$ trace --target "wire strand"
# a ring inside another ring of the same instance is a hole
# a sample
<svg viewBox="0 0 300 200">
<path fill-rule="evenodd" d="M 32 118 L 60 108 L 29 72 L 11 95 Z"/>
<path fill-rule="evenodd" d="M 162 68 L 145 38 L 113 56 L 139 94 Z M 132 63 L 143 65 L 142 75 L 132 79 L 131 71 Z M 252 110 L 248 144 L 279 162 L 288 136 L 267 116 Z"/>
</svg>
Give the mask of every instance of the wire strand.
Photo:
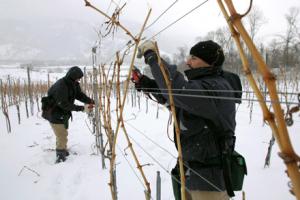
<svg viewBox="0 0 300 200">
<path fill-rule="evenodd" d="M 141 184 L 146 191 L 147 189 L 145 186 L 143 182 L 135 171 L 134 168 L 129 161 L 126 156 L 123 152 L 119 145 L 117 143 L 118 150 L 119 150 L 121 154 L 127 162 L 132 171 Z M 151 199 L 153 199 L 152 195 L 151 197 L 150 195 Z"/>
<path fill-rule="evenodd" d="M 157 17 L 152 23 L 145 28 L 145 30 L 146 30 L 155 24 L 162 16 L 176 4 L 179 0 L 175 0 L 170 6 Z"/>
<path fill-rule="evenodd" d="M 206 0 L 201 3 L 197 5 L 197 6 L 190 10 L 182 16 L 177 19 L 158 32 L 149 38 L 150 39 L 154 38 L 155 37 L 163 32 L 175 24 L 182 19 L 188 15 L 202 6 L 210 0 Z M 118 50 L 120 52 L 124 50 L 127 47 L 128 41 L 122 48 Z M 114 56 L 114 53 L 113 55 L 107 60 L 111 60 Z M 128 47 L 129 49 L 135 45 L 133 44 Z"/>
<path fill-rule="evenodd" d="M 153 140 L 141 131 L 128 122 L 124 122 L 136 131 L 142 135 L 147 139 L 160 148 L 164 151 L 166 152 L 171 156 L 176 159 L 177 157 L 175 156 L 169 151 L 165 148 L 160 145 Z"/>
<path fill-rule="evenodd" d="M 186 94 L 182 94 L 172 93 L 173 96 L 186 97 L 204 98 L 211 99 L 219 99 L 223 100 L 242 101 L 260 102 L 262 102 L 274 104 L 279 104 L 277 103 L 284 104 L 295 105 L 299 105 L 299 103 L 297 102 L 289 102 L 283 101 L 285 102 L 280 101 L 262 100 L 255 99 L 239 98 L 232 97 L 220 96 L 216 96 L 202 95 Z M 166 92 L 150 92 L 148 93 L 155 94 L 168 95 L 168 93 Z M 131 90 L 133 89 L 135 88 L 131 88 Z"/>
<path fill-rule="evenodd" d="M 134 139 L 128 134 L 129 138 L 131 138 L 145 153 L 150 157 L 163 169 L 169 174 L 172 175 L 166 168 L 165 170 L 165 167 L 161 165 L 159 161 L 158 161 L 146 150 Z M 205 178 L 194 170 L 185 164 L 184 165 L 185 167 L 190 170 L 203 180 L 213 187 L 218 191 L 222 191 L 221 189 Z M 186 186 L 185 187 L 187 190 Z"/>
<path fill-rule="evenodd" d="M 188 89 L 172 88 L 171 91 L 190 91 L 211 92 L 215 92 L 232 93 L 247 93 L 251 94 L 256 92 L 253 91 L 251 91 L 243 90 L 244 91 L 238 90 L 217 90 L 201 89 Z M 162 88 L 152 88 L 142 87 L 137 89 L 146 90 L 153 90 L 164 91 L 164 90 L 168 91 L 170 89 Z M 297 95 L 300 93 L 290 92 L 283 92 L 279 91 L 278 94 L 289 95 Z M 265 92 L 268 94 L 269 94 L 269 92 Z M 265 93 L 264 91 L 263 93 Z"/>
<path fill-rule="evenodd" d="M 128 137 L 136 143 L 146 154 L 164 170 L 170 175 L 173 177 L 174 177 L 169 171 L 168 169 L 167 169 L 156 159 L 146 150 L 132 137 L 128 134 Z M 223 191 L 215 185 L 204 177 L 184 163 L 183 163 L 185 167 L 193 172 L 197 176 L 206 182 L 213 187 L 218 191 Z M 189 191 L 186 187 L 185 185 L 186 190 Z M 115 120 L 112 121 L 116 122 Z M 181 181 L 177 182 L 180 183 L 180 182 Z M 176 179 L 175 181 L 177 181 Z"/>
<path fill-rule="evenodd" d="M 195 7 L 182 16 L 177 19 L 168 25 L 160 31 L 159 32 L 155 34 L 151 37 L 149 38 L 151 39 L 163 32 L 175 24 L 182 19 L 188 15 L 202 6 L 210 0 L 205 0 Z"/>
</svg>

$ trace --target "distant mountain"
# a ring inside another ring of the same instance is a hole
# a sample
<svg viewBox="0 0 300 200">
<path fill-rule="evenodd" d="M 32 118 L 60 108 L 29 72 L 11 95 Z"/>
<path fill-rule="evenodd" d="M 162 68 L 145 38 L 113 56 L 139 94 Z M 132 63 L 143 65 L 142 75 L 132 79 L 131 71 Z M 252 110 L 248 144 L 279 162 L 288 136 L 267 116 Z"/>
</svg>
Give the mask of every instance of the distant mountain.
<svg viewBox="0 0 300 200">
<path fill-rule="evenodd" d="M 100 23 L 104 21 L 99 19 L 99 24 L 95 24 L 73 19 L 44 19 L 39 19 L 30 20 L 10 19 L 0 19 L 1 30 L 0 33 L 0 63 L 12 62 L 31 63 L 60 64 L 91 64 L 92 61 L 91 48 L 100 42 L 97 33 L 99 31 Z M 101 45 L 101 49 L 98 49 L 98 63 L 103 62 L 110 62 L 116 51 L 122 49 L 124 50 L 125 44 L 132 39 L 119 28 L 111 32 L 106 37 L 102 38 Z M 134 36 L 140 32 L 141 25 L 133 21 L 125 21 L 120 21 Z M 176 45 L 177 44 L 170 44 L 169 39 L 168 38 L 160 40 L 160 47 L 170 47 L 169 49 L 174 50 Z M 144 31 L 144 36 L 150 36 L 154 34 L 151 30 Z M 107 31 L 105 25 L 102 29 L 102 33 L 104 36 Z M 130 63 L 130 55 L 125 58 L 125 62 Z M 168 54 L 170 59 L 172 54 Z"/>
<path fill-rule="evenodd" d="M 98 39 L 96 31 L 96 25 L 90 24 L 85 22 L 74 20 L 45 20 L 39 19 L 34 21 L 12 20 L 0 20 L 1 27 L 0 36 L 0 61 L 19 61 L 17 60 L 26 61 L 45 61 L 45 60 L 58 62 L 75 61 L 86 62 L 91 61 L 91 49 L 96 43 Z M 128 41 L 130 38 L 119 30 L 113 39 L 114 42 L 104 40 L 101 46 L 101 53 L 105 56 L 112 55 L 114 51 L 118 49 Z"/>
<path fill-rule="evenodd" d="M 0 20 L 1 27 L 0 38 L 0 60 L 65 60 L 72 59 L 83 60 L 87 58 L 87 54 L 93 43 L 96 39 L 96 35 L 91 25 L 78 21 L 71 20 L 67 21 L 56 21 L 46 20 L 48 21 L 36 20 L 31 22 L 19 20 Z"/>
</svg>

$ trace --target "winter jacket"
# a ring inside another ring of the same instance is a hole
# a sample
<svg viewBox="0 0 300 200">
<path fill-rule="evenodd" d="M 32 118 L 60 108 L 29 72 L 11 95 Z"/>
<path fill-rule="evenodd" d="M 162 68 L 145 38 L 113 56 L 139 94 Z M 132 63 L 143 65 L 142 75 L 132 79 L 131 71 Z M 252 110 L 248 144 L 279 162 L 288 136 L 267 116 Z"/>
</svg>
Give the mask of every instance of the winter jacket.
<svg viewBox="0 0 300 200">
<path fill-rule="evenodd" d="M 176 66 L 167 63 L 163 61 L 164 65 L 167 69 L 171 82 L 173 97 L 175 105 L 177 118 L 180 129 L 180 136 L 183 158 L 184 163 L 194 170 L 186 169 L 186 187 L 191 190 L 214 191 L 220 189 L 225 190 L 224 181 L 220 165 L 211 163 L 219 160 L 220 156 L 220 151 L 218 143 L 229 135 L 233 136 L 236 124 L 235 119 L 235 102 L 227 99 L 220 99 L 217 97 L 224 97 L 235 98 L 235 94 L 231 92 L 225 93 L 220 90 L 234 90 L 231 84 L 222 76 L 223 72 L 221 67 L 209 67 L 186 70 L 185 73 L 188 79 L 187 81 L 182 74 L 176 70 Z M 156 55 L 153 51 L 144 55 L 146 63 L 150 65 L 152 74 L 156 83 L 152 83 L 152 87 L 158 86 L 159 91 L 155 93 L 162 93 L 159 98 L 161 103 L 165 102 L 169 103 L 169 98 L 165 81 L 159 67 Z M 205 180 L 199 177 L 200 175 L 215 185 L 218 189 L 210 184 Z"/>
<path fill-rule="evenodd" d="M 87 104 L 93 103 L 93 100 L 88 97 L 82 92 L 79 84 L 76 80 L 83 77 L 83 73 L 80 68 L 75 66 L 75 67 L 70 68 L 65 77 L 61 78 L 52 85 L 48 91 L 48 97 L 55 99 L 55 105 L 51 113 L 49 121 L 55 124 L 63 124 L 67 125 L 68 120 L 71 116 L 71 111 L 83 111 L 85 107 L 74 104 L 75 99 Z"/>
</svg>

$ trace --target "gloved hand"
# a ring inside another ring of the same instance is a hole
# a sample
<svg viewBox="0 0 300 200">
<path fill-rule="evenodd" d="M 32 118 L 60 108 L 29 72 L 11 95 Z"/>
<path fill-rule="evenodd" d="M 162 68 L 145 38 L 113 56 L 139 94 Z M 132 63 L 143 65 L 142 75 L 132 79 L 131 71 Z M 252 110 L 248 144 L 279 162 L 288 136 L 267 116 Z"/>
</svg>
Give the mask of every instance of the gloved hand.
<svg viewBox="0 0 300 200">
<path fill-rule="evenodd" d="M 133 71 L 132 69 L 132 75 L 131 80 L 135 85 L 135 89 L 136 87 L 137 91 L 141 91 L 141 80 L 142 80 L 144 76 L 140 71 L 138 68 L 134 67 Z"/>
<path fill-rule="evenodd" d="M 134 69 L 132 71 L 131 81 L 136 84 L 137 84 L 140 82 L 140 78 L 141 79 L 143 75 L 142 74 L 138 68 L 134 66 Z"/>
<path fill-rule="evenodd" d="M 90 104 L 95 104 L 95 101 L 92 99 L 91 98 Z"/>
<path fill-rule="evenodd" d="M 155 51 L 155 45 L 154 41 L 148 40 L 147 40 L 141 44 L 138 48 L 137 58 L 142 58 L 142 57 L 146 51 L 150 50 Z"/>
<path fill-rule="evenodd" d="M 88 114 L 89 114 L 93 111 L 94 105 L 95 104 L 85 104 L 84 106 L 84 110 L 83 111 Z"/>
</svg>

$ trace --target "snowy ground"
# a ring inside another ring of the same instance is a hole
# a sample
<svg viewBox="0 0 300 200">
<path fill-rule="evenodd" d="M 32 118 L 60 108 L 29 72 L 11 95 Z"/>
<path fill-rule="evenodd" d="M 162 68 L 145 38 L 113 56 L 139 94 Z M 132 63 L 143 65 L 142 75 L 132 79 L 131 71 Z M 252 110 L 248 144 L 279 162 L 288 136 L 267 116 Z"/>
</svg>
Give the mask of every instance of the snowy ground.
<svg viewBox="0 0 300 200">
<path fill-rule="evenodd" d="M 0 199 L 7 200 L 90 200 L 98 199 L 105 200 L 111 199 L 109 187 L 109 169 L 101 169 L 101 157 L 94 154 L 95 137 L 90 132 L 88 126 L 91 126 L 87 117 L 84 113 L 73 113 L 73 120 L 70 124 L 69 133 L 69 146 L 71 154 L 66 162 L 54 165 L 55 152 L 50 150 L 55 147 L 55 138 L 47 121 L 43 120 L 38 112 L 33 116 L 26 118 L 24 103 L 21 107 L 22 120 L 20 125 L 17 124 L 17 113 L 15 107 L 9 107 L 9 113 L 12 124 L 12 133 L 7 134 L 4 116 L 0 113 L 0 147 L 1 151 L 0 190 Z M 248 168 L 248 175 L 245 180 L 244 188 L 248 200 L 263 200 L 267 199 L 278 200 L 285 200 L 296 199 L 288 191 L 289 189 L 287 185 L 288 179 L 284 171 L 286 167 L 277 155 L 278 149 L 277 143 L 273 146 L 270 168 L 264 168 L 264 161 L 271 133 L 270 128 L 262 125 L 262 115 L 257 104 L 254 108 L 251 123 L 249 117 L 249 109 L 246 102 L 238 107 L 236 134 L 237 138 L 236 149 L 245 156 Z M 160 107 L 158 120 L 156 116 L 157 103 L 149 101 L 149 110 L 146 114 L 145 99 L 141 97 L 141 108 L 131 106 L 131 102 L 128 102 L 125 112 L 126 127 L 131 138 L 141 164 L 148 165 L 143 168 L 152 188 L 152 198 L 156 199 L 155 189 L 156 185 L 156 172 L 161 171 L 162 187 L 162 200 L 169 200 L 173 199 L 170 176 L 165 170 L 170 171 L 175 163 L 175 159 L 169 152 L 176 157 L 176 151 L 174 145 L 167 137 L 167 124 L 169 113 L 165 108 Z M 122 131 L 118 138 L 117 159 L 117 171 L 118 199 L 125 200 L 131 199 L 136 200 L 144 199 L 142 180 L 133 160 Z M 297 114 L 294 125 L 289 130 L 296 153 L 300 151 L 300 120 Z M 242 200 L 241 193 L 237 191 L 235 199 Z M 172 138 L 172 126 L 169 126 L 169 133 Z M 110 167 L 107 161 L 105 166 Z"/>
</svg>

